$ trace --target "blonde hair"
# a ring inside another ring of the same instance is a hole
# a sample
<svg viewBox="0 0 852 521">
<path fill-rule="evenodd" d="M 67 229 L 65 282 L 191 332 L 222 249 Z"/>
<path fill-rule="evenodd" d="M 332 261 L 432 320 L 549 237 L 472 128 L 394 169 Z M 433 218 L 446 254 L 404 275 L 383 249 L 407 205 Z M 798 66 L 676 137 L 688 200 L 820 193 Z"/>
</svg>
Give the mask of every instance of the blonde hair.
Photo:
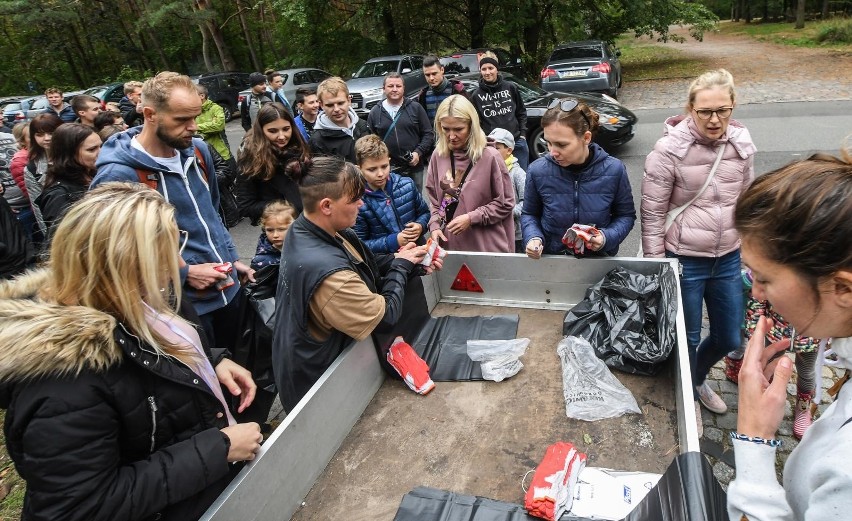
<svg viewBox="0 0 852 521">
<path fill-rule="evenodd" d="M 450 117 L 457 118 L 468 123 L 470 129 L 466 149 L 467 156 L 475 163 L 480 159 L 487 144 L 486 137 L 480 126 L 479 118 L 472 103 L 463 96 L 457 94 L 447 97 L 438 107 L 435 118 L 435 134 L 437 138 L 436 149 L 440 156 L 447 157 L 452 153 L 440 123 L 443 118 Z"/>
<path fill-rule="evenodd" d="M 349 96 L 349 90 L 347 85 L 343 79 L 336 76 L 335 76 L 324 79 L 317 87 L 316 93 L 321 104 L 322 103 L 323 95 L 328 94 L 331 96 L 336 96 L 342 90 L 346 96 Z"/>
<path fill-rule="evenodd" d="M 175 357 L 187 363 L 199 356 L 194 350 L 172 344 L 150 327 L 145 316 L 145 303 L 157 313 L 177 319 L 177 304 L 181 299 L 178 253 L 178 230 L 174 216 L 175 210 L 159 193 L 140 183 L 123 183 L 111 182 L 96 187 L 69 209 L 57 228 L 51 246 L 48 264 L 51 278 L 43 291 L 45 297 L 61 304 L 86 306 L 111 315 L 159 353 Z"/>
<path fill-rule="evenodd" d="M 275 216 L 282 216 L 285 221 L 289 218 L 288 228 L 297 217 L 297 213 L 294 207 L 284 200 L 276 200 L 267 204 L 264 209 L 260 218 L 260 224 L 265 229 L 267 221 Z"/>
<path fill-rule="evenodd" d="M 124 95 L 128 95 L 132 93 L 137 89 L 143 87 L 143 83 L 139 81 L 129 81 L 124 83 L 123 87 Z"/>
<path fill-rule="evenodd" d="M 23 123 L 19 123 L 14 126 L 12 130 L 12 133 L 20 149 L 21 148 L 27 148 L 28 143 L 29 139 L 29 122 L 25 122 Z"/>
<path fill-rule="evenodd" d="M 690 112 L 694 106 L 695 97 L 699 91 L 710 89 L 716 87 L 728 90 L 732 104 L 735 104 L 735 90 L 733 76 L 725 69 L 720 68 L 716 70 L 706 72 L 698 77 L 690 84 L 688 92 L 688 101 L 686 107 L 686 113 Z"/>
<path fill-rule="evenodd" d="M 167 107 L 169 99 L 172 93 L 176 89 L 184 89 L 193 93 L 197 93 L 195 85 L 189 77 L 175 72 L 164 71 L 145 81 L 142 87 L 142 104 L 146 107 L 152 107 L 157 110 Z"/>
<path fill-rule="evenodd" d="M 381 159 L 389 157 L 389 150 L 386 144 L 382 141 L 380 137 L 374 134 L 369 134 L 358 139 L 355 143 L 354 151 L 355 149 L 356 162 L 359 167 L 368 159 Z"/>
</svg>

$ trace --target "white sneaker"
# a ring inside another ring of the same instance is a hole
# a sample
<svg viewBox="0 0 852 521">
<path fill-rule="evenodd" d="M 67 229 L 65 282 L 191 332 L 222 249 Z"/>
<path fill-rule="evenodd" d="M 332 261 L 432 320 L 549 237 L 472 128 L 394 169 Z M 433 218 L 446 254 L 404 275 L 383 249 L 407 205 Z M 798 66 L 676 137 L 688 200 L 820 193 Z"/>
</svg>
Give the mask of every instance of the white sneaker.
<svg viewBox="0 0 852 521">
<path fill-rule="evenodd" d="M 695 407 L 695 411 L 697 430 L 699 438 L 703 437 L 703 423 L 701 410 L 701 406 L 699 400 L 694 402 Z"/>
<path fill-rule="evenodd" d="M 724 414 L 727 410 L 727 406 L 723 400 L 709 387 L 706 381 L 701 385 L 696 388 L 700 402 L 709 410 L 717 414 Z"/>
</svg>

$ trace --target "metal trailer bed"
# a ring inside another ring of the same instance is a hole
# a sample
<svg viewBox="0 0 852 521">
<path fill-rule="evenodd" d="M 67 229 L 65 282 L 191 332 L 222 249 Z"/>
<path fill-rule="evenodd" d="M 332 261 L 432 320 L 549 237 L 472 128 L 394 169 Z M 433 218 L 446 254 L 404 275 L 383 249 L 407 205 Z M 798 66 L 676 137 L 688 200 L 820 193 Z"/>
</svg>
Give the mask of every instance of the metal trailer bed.
<svg viewBox="0 0 852 521">
<path fill-rule="evenodd" d="M 555 348 L 561 336 L 563 312 L 583 299 L 586 289 L 618 265 L 645 274 L 655 274 L 660 263 L 671 263 L 676 270 L 676 260 L 631 258 L 583 259 L 548 257 L 535 261 L 513 254 L 450 253 L 445 260 L 443 270 L 423 279 L 429 308 L 433 316 L 520 314 L 518 336 L 532 339 L 519 374 L 502 382 L 436 382 L 436 389 L 424 397 L 411 392 L 401 381 L 385 378 L 370 338 L 347 348 L 269 438 L 255 461 L 244 469 L 205 514 L 204 520 L 392 519 L 404 493 L 419 485 L 522 503 L 521 481 L 526 471 L 534 469 L 550 443 L 569 440 L 590 457 L 588 465 L 662 473 L 677 453 L 699 450 L 682 311 L 677 307 L 677 353 L 654 378 L 613 372 L 633 393 L 643 413 L 589 423 L 567 418 L 562 393 L 561 367 Z M 454 291 L 450 287 L 463 262 L 469 267 L 485 291 L 476 293 Z"/>
</svg>

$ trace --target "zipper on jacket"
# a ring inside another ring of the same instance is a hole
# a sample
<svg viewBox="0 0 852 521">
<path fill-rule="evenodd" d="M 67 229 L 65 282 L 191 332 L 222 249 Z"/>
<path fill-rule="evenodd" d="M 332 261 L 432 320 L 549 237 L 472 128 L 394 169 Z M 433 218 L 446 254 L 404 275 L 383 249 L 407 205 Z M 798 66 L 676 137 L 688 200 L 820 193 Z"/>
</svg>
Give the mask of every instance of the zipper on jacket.
<svg viewBox="0 0 852 521">
<path fill-rule="evenodd" d="M 580 202 L 579 193 L 579 179 L 575 179 L 574 182 L 574 223 L 580 223 L 579 218 L 579 206 Z"/>
<path fill-rule="evenodd" d="M 147 400 L 149 404 L 149 408 L 151 412 L 152 425 L 152 429 L 150 443 L 150 447 L 149 452 L 153 453 L 155 446 L 157 427 L 157 422 L 156 413 L 158 409 L 155 402 L 154 396 L 148 396 Z"/>
</svg>

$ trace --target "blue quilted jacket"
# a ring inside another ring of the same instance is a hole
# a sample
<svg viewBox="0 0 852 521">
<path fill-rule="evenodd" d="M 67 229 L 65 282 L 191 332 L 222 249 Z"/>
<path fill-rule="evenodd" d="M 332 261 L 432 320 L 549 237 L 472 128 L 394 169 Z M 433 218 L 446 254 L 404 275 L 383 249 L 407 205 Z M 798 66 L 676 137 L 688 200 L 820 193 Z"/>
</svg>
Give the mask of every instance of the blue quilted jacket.
<svg viewBox="0 0 852 521">
<path fill-rule="evenodd" d="M 620 160 L 611 156 L 593 142 L 589 147 L 594 157 L 586 167 L 579 171 L 559 166 L 549 154 L 531 163 L 526 177 L 525 194 L 521 219 L 524 245 L 535 236 L 543 239 L 545 255 L 564 253 L 566 249 L 561 240 L 566 230 L 574 224 L 594 225 L 603 232 L 606 241 L 602 250 L 598 252 L 587 251 L 586 256 L 612 256 L 617 254 L 619 246 L 633 228 L 636 218 L 636 213 L 629 181 L 625 166 Z"/>
<path fill-rule="evenodd" d="M 419 192 L 411 179 L 392 172 L 383 191 L 373 191 L 368 188 L 363 197 L 364 205 L 360 208 L 354 229 L 359 238 L 375 253 L 395 253 L 399 248 L 396 235 L 410 222 L 418 222 L 426 232 L 430 213 L 427 203 Z"/>
</svg>

